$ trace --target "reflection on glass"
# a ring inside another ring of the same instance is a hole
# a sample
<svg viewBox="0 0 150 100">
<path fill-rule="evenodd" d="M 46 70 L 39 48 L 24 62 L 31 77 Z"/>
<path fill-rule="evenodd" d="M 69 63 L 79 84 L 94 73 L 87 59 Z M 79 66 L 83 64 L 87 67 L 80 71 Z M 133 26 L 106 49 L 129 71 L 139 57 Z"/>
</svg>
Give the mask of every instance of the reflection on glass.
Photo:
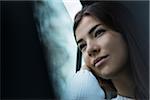
<svg viewBox="0 0 150 100">
<path fill-rule="evenodd" d="M 70 8 L 73 3 L 67 1 L 63 1 L 66 2 L 67 3 L 62 3 L 64 2 L 60 0 L 48 0 L 44 1 L 36 1 L 35 4 L 35 18 L 37 19 L 39 31 L 39 37 L 43 45 L 45 52 L 44 52 L 48 67 L 49 78 L 52 80 L 54 89 L 56 96 L 58 99 L 62 97 L 64 95 L 66 86 L 68 84 L 66 84 L 73 75 L 75 73 L 76 63 L 76 45 L 75 40 L 73 36 L 73 31 L 72 27 L 73 23 L 72 21 L 74 15 L 68 10 L 69 9 L 67 8 L 72 9 Z M 75 14 L 78 11 L 74 11 Z"/>
</svg>

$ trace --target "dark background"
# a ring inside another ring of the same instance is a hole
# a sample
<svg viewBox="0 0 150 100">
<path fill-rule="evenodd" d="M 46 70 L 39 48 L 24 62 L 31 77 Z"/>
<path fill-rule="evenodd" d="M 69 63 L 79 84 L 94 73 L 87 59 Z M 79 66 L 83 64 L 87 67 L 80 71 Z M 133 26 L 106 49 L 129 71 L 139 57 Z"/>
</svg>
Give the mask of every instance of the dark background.
<svg viewBox="0 0 150 100">
<path fill-rule="evenodd" d="M 33 2 L 27 2 L 21 1 L 23 2 L 15 1 L 1 1 L 1 10 L 2 38 L 2 57 L 1 78 L 1 98 L 4 99 L 10 99 L 8 98 L 15 99 L 36 98 L 40 99 L 45 98 L 45 99 L 49 98 L 53 99 L 54 98 L 53 89 L 51 82 L 51 80 L 48 76 L 47 68 L 42 48 L 42 46 L 39 40 L 37 31 L 34 18 L 33 17 Z"/>
</svg>

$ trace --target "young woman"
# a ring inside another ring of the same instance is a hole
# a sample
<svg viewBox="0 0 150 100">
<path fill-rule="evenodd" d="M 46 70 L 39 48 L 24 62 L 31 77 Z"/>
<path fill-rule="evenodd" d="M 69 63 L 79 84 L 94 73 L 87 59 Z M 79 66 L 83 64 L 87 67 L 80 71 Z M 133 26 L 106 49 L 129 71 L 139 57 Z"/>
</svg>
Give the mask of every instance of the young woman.
<svg viewBox="0 0 150 100">
<path fill-rule="evenodd" d="M 136 36 L 139 34 L 143 34 L 141 29 L 137 25 L 128 9 L 119 3 L 114 1 L 112 2 L 97 2 L 85 7 L 79 12 L 77 14 L 75 18 L 74 25 L 73 30 L 74 28 L 74 33 L 75 39 L 85 61 L 85 66 L 80 68 L 91 72 L 98 81 L 101 88 L 99 89 L 103 89 L 106 98 L 114 100 L 130 99 L 141 100 L 149 100 L 149 88 L 148 63 L 145 61 L 143 53 L 141 53 L 143 48 L 139 43 L 142 40 L 137 40 Z M 112 96 L 112 94 L 110 98 L 110 93 L 114 93 L 115 90 L 116 97 Z M 94 85 L 92 88 L 99 85 Z M 82 100 L 84 98 L 77 98 Z M 92 91 L 96 94 L 95 90 Z M 79 87 L 82 84 L 78 84 Z M 101 99 L 96 99 L 99 100 Z"/>
</svg>

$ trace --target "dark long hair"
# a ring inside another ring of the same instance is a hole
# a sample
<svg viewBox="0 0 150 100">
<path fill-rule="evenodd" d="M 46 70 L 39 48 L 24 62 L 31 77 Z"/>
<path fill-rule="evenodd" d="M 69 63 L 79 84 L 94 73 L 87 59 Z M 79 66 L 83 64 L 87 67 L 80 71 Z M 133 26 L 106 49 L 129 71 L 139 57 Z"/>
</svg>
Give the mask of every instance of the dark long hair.
<svg viewBox="0 0 150 100">
<path fill-rule="evenodd" d="M 144 34 L 149 34 L 147 33 L 141 33 L 143 32 L 142 27 L 139 27 L 138 24 L 132 14 L 127 8 L 118 1 L 115 1 L 107 2 L 100 1 L 84 7 L 83 6 L 82 10 L 77 13 L 75 17 L 73 29 L 75 38 L 76 40 L 75 31 L 83 17 L 88 15 L 93 16 L 100 20 L 106 25 L 110 27 L 112 29 L 122 34 L 128 46 L 129 56 L 129 60 L 132 71 L 134 78 L 135 83 L 136 85 L 136 89 L 135 93 L 136 99 L 143 100 L 148 100 L 149 96 L 149 76 L 148 57 L 147 58 L 148 52 L 143 51 L 143 49 L 148 49 L 148 47 L 142 45 L 144 45 L 144 44 L 142 40 L 137 36 L 142 36 L 139 34 L 143 34 L 143 36 L 147 36 Z M 145 60 L 145 56 L 147 57 Z"/>
</svg>

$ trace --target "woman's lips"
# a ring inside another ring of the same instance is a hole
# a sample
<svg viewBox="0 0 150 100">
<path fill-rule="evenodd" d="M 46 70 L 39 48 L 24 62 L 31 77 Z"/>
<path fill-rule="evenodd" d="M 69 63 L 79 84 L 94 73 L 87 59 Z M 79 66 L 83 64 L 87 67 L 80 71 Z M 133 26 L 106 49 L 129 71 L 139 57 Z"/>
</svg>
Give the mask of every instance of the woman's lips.
<svg viewBox="0 0 150 100">
<path fill-rule="evenodd" d="M 108 55 L 100 57 L 95 60 L 94 61 L 94 66 L 97 67 L 101 66 L 103 63 L 107 61 L 108 57 Z"/>
</svg>

